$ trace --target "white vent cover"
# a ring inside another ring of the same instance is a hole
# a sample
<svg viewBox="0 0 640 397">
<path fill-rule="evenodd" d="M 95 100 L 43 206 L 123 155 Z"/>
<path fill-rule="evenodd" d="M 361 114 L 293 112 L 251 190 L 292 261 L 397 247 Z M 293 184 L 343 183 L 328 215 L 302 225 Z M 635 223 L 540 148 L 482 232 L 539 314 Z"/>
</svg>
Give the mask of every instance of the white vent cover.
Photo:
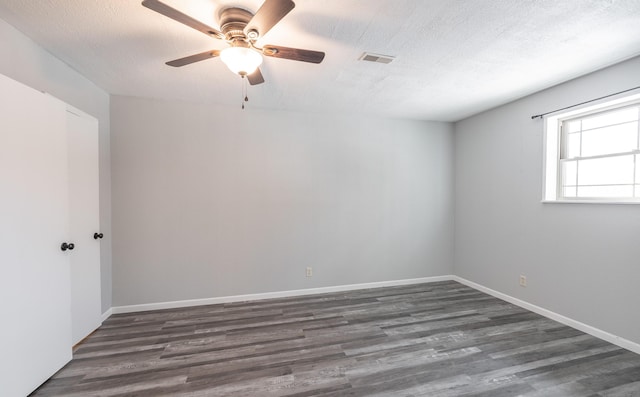
<svg viewBox="0 0 640 397">
<path fill-rule="evenodd" d="M 360 59 L 359 60 L 379 63 L 388 64 L 392 62 L 395 58 L 396 57 L 392 56 L 370 53 L 366 52 L 361 55 Z"/>
</svg>

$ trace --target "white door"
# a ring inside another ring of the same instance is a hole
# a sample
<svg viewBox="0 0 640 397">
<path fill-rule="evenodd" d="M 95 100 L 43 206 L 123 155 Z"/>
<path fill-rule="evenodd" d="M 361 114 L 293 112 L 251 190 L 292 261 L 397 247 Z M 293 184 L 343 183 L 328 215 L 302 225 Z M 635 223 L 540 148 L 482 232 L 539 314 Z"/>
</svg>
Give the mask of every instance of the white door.
<svg viewBox="0 0 640 397">
<path fill-rule="evenodd" d="M 0 388 L 2 396 L 24 396 L 32 391 L 71 359 L 70 260 L 71 251 L 61 251 L 61 243 L 68 242 L 68 197 L 66 119 L 65 104 L 53 98 L 0 75 L 0 311 L 2 318 L 0 329 L 1 352 L 0 357 Z"/>
<path fill-rule="evenodd" d="M 69 193 L 70 239 L 75 245 L 71 257 L 71 303 L 72 343 L 75 345 L 101 325 L 100 247 L 100 239 L 94 239 L 94 233 L 99 233 L 99 194 L 98 143 L 98 124 L 97 120 L 74 109 L 69 109 L 67 113 L 67 135 L 69 155 Z"/>
</svg>

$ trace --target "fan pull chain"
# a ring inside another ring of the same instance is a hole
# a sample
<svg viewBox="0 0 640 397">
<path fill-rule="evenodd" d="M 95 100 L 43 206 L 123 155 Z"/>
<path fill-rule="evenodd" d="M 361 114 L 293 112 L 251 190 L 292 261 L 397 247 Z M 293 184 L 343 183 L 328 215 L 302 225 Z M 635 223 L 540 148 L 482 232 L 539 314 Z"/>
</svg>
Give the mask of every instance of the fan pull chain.
<svg viewBox="0 0 640 397">
<path fill-rule="evenodd" d="M 242 93 L 243 99 L 241 107 L 244 111 L 245 107 L 245 102 L 248 102 L 247 87 L 247 80 L 243 74 L 242 77 L 243 83 L 242 89 Z"/>
</svg>

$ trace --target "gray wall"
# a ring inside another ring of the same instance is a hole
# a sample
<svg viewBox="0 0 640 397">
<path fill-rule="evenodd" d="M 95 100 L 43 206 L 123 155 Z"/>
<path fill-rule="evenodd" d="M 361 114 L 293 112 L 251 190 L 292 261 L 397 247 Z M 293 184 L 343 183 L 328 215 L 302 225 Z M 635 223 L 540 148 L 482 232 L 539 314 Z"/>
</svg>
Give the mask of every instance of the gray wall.
<svg viewBox="0 0 640 397">
<path fill-rule="evenodd" d="M 640 57 L 538 93 L 523 99 L 456 123 L 455 130 L 455 274 L 488 287 L 524 300 L 640 344 L 640 318 L 637 307 L 640 300 L 640 241 L 640 205 L 554 204 L 541 204 L 542 191 L 543 125 L 541 120 L 531 120 L 531 115 L 581 102 L 640 85 Z M 528 286 L 524 289 L 518 285 L 518 277 L 522 274 L 528 277 Z"/>
<path fill-rule="evenodd" d="M 244 111 L 240 109 L 114 96 L 111 100 L 113 203 L 114 306 L 298 289 L 451 274 L 453 261 L 453 137 L 452 124 L 349 116 L 263 111 L 250 107 Z M 305 278 L 305 267 L 313 266 L 314 277 Z"/>
<path fill-rule="evenodd" d="M 0 73 L 51 94 L 100 119 L 100 220 L 105 237 L 101 249 L 103 311 L 112 306 L 112 278 L 111 235 L 113 239 L 114 306 L 451 274 L 455 274 L 639 343 L 640 325 L 634 305 L 640 301 L 639 235 L 640 207 L 633 205 L 582 205 L 542 204 L 542 122 L 530 119 L 530 115 L 640 85 L 640 57 L 456 123 L 455 128 L 455 168 L 451 124 L 399 120 L 246 110 L 116 97 L 111 102 L 108 94 L 0 19 Z M 113 159 L 113 234 L 111 230 L 111 159 Z M 455 268 L 453 258 L 453 202 L 455 197 Z M 520 273 L 528 277 L 528 288 L 517 286 Z M 304 278 L 304 267 L 314 266 L 314 278 Z M 110 115 L 113 134 L 110 154 Z"/>
<path fill-rule="evenodd" d="M 111 214 L 110 139 L 109 94 L 49 53 L 13 27 L 0 18 L 0 73 L 31 87 L 50 94 L 97 118 L 99 123 L 100 209 L 101 230 L 105 236 L 101 243 L 102 308 L 103 312 L 110 308 L 112 299 L 111 254 Z"/>
</svg>

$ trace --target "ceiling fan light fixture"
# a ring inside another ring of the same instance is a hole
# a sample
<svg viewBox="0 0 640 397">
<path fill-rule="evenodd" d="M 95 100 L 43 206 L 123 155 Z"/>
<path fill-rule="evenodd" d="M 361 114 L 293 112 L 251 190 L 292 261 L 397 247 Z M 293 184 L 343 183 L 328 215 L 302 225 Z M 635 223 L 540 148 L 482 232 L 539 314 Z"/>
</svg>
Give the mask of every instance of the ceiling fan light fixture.
<svg viewBox="0 0 640 397">
<path fill-rule="evenodd" d="M 294 0 L 262 0 L 262 4 L 255 14 L 243 8 L 234 6 L 222 8 L 218 13 L 219 30 L 197 20 L 166 4 L 161 0 L 143 0 L 142 5 L 147 8 L 184 25 L 214 38 L 223 40 L 231 47 L 220 50 L 211 50 L 166 62 L 167 66 L 180 67 L 213 58 L 220 57 L 230 70 L 234 73 L 247 78 L 245 82 L 251 85 L 263 84 L 265 80 L 259 68 L 263 61 L 263 56 L 317 64 L 321 63 L 325 56 L 324 52 L 270 45 L 261 48 L 255 47 L 256 41 L 265 35 L 289 13 L 295 8 Z"/>
<path fill-rule="evenodd" d="M 264 58 L 258 52 L 246 47 L 231 47 L 223 49 L 220 53 L 220 58 L 232 72 L 241 75 L 251 75 L 261 64 Z"/>
</svg>

